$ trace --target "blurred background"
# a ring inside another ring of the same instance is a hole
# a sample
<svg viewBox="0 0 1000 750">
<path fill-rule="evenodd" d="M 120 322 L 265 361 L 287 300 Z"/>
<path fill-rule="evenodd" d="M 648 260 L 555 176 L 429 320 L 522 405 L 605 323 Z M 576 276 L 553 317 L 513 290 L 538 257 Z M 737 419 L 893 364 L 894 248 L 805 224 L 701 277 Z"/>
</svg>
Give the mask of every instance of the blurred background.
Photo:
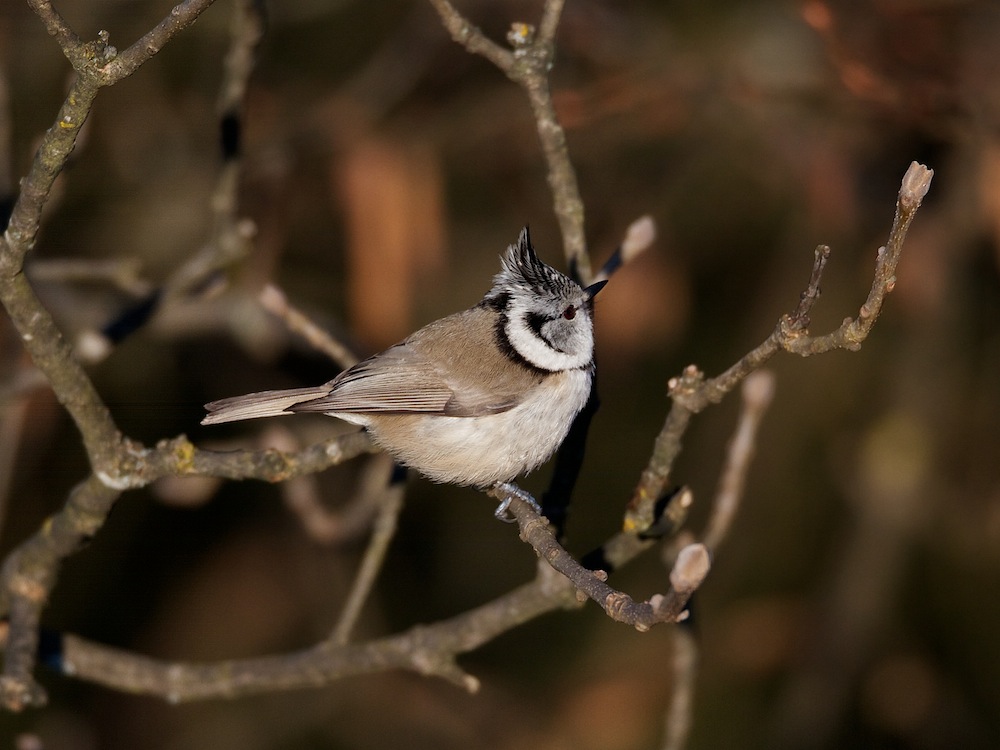
<svg viewBox="0 0 1000 750">
<path fill-rule="evenodd" d="M 812 329 L 824 333 L 858 311 L 891 221 L 898 184 L 911 159 L 935 169 L 931 191 L 910 232 L 893 296 L 861 352 L 772 360 L 778 394 L 762 430 L 742 509 L 693 608 L 701 654 L 690 748 L 994 748 L 1000 746 L 1000 49 L 1000 6 L 987 0 L 683 2 L 573 0 L 564 10 L 552 83 L 586 206 L 587 233 L 595 266 L 606 260 L 634 218 L 649 213 L 660 227 L 656 245 L 614 277 L 597 309 L 601 404 L 569 523 L 569 549 L 581 555 L 613 533 L 667 411 L 666 381 L 691 362 L 715 375 L 766 337 L 781 314 L 794 308 L 820 242 L 834 247 Z M 490 65 L 451 42 L 428 3 L 290 0 L 272 5 L 246 103 L 239 213 L 256 226 L 251 255 L 227 270 L 228 287 L 219 293 L 171 297 L 151 321 L 91 364 L 93 378 L 123 431 L 147 444 L 185 432 L 198 446 L 221 448 L 306 444 L 344 428 L 322 417 L 201 428 L 202 403 L 228 395 L 325 381 L 338 370 L 262 309 L 256 295 L 266 282 L 364 356 L 435 318 L 478 302 L 498 268 L 498 256 L 527 222 L 541 257 L 561 266 L 560 241 L 533 121 L 523 94 Z M 484 685 L 478 696 L 409 673 L 360 677 L 320 690 L 175 706 L 42 673 L 50 706 L 0 720 L 0 745 L 40 741 L 46 750 L 112 749 L 526 748 L 632 750 L 659 746 L 670 687 L 671 627 L 637 634 L 591 606 L 529 623 L 461 661 Z M 289 487 L 187 479 L 125 494 L 90 547 L 67 561 L 45 617 L 47 626 L 165 659 L 218 660 L 299 649 L 327 636 L 357 566 L 364 534 L 318 534 L 289 505 L 296 492 L 336 513 L 367 479 L 370 457 Z M 217 97 L 233 7 L 221 0 L 134 76 L 101 94 L 70 167 L 61 177 L 28 272 L 69 339 L 80 343 L 166 282 L 209 241 L 212 197 L 219 174 Z M 535 557 L 480 493 L 411 480 L 398 537 L 355 637 L 374 637 L 460 613 L 531 579 Z M 23 541 L 88 472 L 74 426 L 32 370 L 6 317 L 0 317 L 0 551 Z M 24 3 L 5 2 L 0 10 L 0 189 L 13 190 L 65 94 L 70 68 Z M 696 493 L 689 530 L 702 529 L 738 407 L 735 397 L 695 418 L 674 476 Z M 59 7 L 82 38 L 106 29 L 120 50 L 159 21 L 171 2 L 87 0 Z M 461 1 L 459 8 L 497 41 L 514 21 L 537 21 L 540 3 Z M 666 571 L 654 551 L 614 576 L 612 583 L 640 599 L 665 588 Z M 549 474 L 542 469 L 523 483 L 540 492 Z M 114 283 L 87 272 L 111 266 Z"/>
</svg>

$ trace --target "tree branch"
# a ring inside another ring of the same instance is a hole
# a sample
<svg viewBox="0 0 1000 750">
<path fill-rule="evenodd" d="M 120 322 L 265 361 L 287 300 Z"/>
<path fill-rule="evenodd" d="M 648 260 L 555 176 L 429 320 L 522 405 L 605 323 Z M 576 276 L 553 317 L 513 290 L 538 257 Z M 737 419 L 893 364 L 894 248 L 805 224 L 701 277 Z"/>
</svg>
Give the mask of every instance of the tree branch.
<svg viewBox="0 0 1000 750">
<path fill-rule="evenodd" d="M 157 25 L 129 47 L 100 68 L 102 85 L 112 85 L 131 75 L 146 62 L 155 55 L 178 33 L 194 23 L 203 11 L 212 5 L 215 0 L 184 0 L 173 8 Z"/>
<path fill-rule="evenodd" d="M 490 40 L 476 27 L 464 18 L 448 0 L 430 0 L 453 39 L 472 53 L 483 56 L 525 90 L 531 106 L 547 166 L 548 183 L 554 199 L 554 208 L 563 239 L 564 253 L 573 276 L 587 286 L 593 278 L 584 229 L 584 206 L 579 191 L 575 170 L 569 157 L 565 133 L 556 115 L 549 86 L 548 75 L 555 57 L 554 37 L 563 6 L 563 0 L 546 0 L 538 35 L 529 24 L 515 23 L 507 39 L 514 47 L 513 53 L 504 49 Z"/>
<path fill-rule="evenodd" d="M 805 356 L 837 349 L 858 350 L 870 331 L 886 297 L 894 287 L 896 270 L 908 228 L 930 186 L 934 171 L 913 161 L 903 177 L 887 245 L 878 250 L 872 286 L 856 321 L 848 317 L 835 332 L 814 338 L 808 331 L 808 314 L 819 295 L 819 283 L 829 256 L 829 249 L 821 246 L 817 251 L 809 282 L 794 313 L 782 317 L 768 338 L 720 375 L 708 380 L 694 364 L 685 368 L 681 375 L 668 381 L 668 394 L 673 402 L 664 425 L 656 439 L 651 457 L 632 495 L 626 520 L 626 528 L 641 532 L 653 522 L 653 505 L 668 482 L 671 467 L 681 448 L 681 439 L 692 416 L 709 405 L 720 402 L 737 384 L 781 350 Z"/>
<path fill-rule="evenodd" d="M 57 119 L 42 141 L 0 244 L 0 296 L 33 359 L 79 427 L 94 473 L 73 490 L 65 506 L 8 557 L 0 574 L 0 611 L 9 617 L 0 701 L 13 710 L 45 700 L 33 676 L 39 643 L 39 619 L 64 559 L 101 528 L 120 493 L 169 475 L 250 478 L 276 482 L 321 469 L 374 448 L 363 433 L 351 433 L 291 453 L 273 450 L 220 453 L 196 449 L 183 435 L 150 448 L 122 436 L 102 400 L 22 274 L 25 257 L 35 245 L 43 208 L 56 178 L 69 157 L 99 89 L 131 74 L 210 5 L 212 0 L 183 1 L 151 31 L 119 55 L 103 31 L 96 42 L 82 43 L 48 0 L 28 0 L 78 74 Z M 381 531 L 373 540 L 365 567 L 340 622 L 327 640 L 296 653 L 208 664 L 170 663 L 94 644 L 72 635 L 62 638 L 63 672 L 110 687 L 181 701 L 320 685 L 349 675 L 399 668 L 442 677 L 473 691 L 479 683 L 458 666 L 457 657 L 546 612 L 579 605 L 589 596 L 613 618 L 644 630 L 657 623 L 683 620 L 688 600 L 710 571 L 710 552 L 724 536 L 741 490 L 762 405 L 753 415 L 748 406 L 733 444 L 705 544 L 688 544 L 677 554 L 664 592 L 639 603 L 607 584 L 607 574 L 584 567 L 560 546 L 545 520 L 517 497 L 510 506 L 522 536 L 542 559 L 535 581 L 455 618 L 361 645 L 344 645 L 393 531 L 398 505 L 385 503 Z M 607 542 L 604 557 L 619 567 L 655 542 L 646 536 L 691 416 L 716 402 L 781 349 L 805 356 L 835 348 L 857 349 L 869 332 L 895 282 L 895 270 L 907 228 L 929 185 L 932 172 L 914 163 L 904 179 L 888 244 L 879 252 L 872 288 L 857 317 L 827 336 L 811 337 L 807 323 L 830 250 L 819 249 L 808 286 L 793 313 L 783 317 L 768 338 L 721 375 L 709 380 L 693 365 L 669 383 L 672 406 L 630 503 L 624 531 Z M 491 42 L 446 0 L 431 0 L 452 37 L 470 51 L 488 59 L 526 90 L 538 130 L 566 255 L 574 274 L 586 284 L 593 278 L 584 235 L 584 211 L 563 130 L 556 117 L 548 81 L 563 0 L 546 1 L 538 33 L 528 24 L 515 24 L 508 38 L 513 51 Z M 222 105 L 225 115 L 242 97 L 259 28 L 250 23 L 234 36 Z M 216 218 L 234 225 L 236 169 L 220 180 L 219 194 L 233 203 L 219 206 Z M 679 524 L 691 502 L 691 493 L 683 490 L 666 504 L 671 521 Z"/>
<path fill-rule="evenodd" d="M 579 592 L 597 602 L 613 620 L 632 625 L 641 631 L 648 630 L 654 624 L 679 621 L 686 616 L 684 610 L 689 598 L 708 574 L 710 563 L 707 549 L 702 544 L 693 544 L 681 550 L 670 576 L 670 587 L 665 594 L 654 596 L 644 602 L 636 602 L 628 595 L 606 584 L 607 572 L 590 570 L 582 565 L 560 545 L 552 528 L 545 518 L 520 497 L 513 496 L 509 509 L 518 522 L 521 538 L 532 546 L 538 556 L 571 581 Z M 507 499 L 507 493 L 495 488 L 487 493 L 501 501 Z"/>
</svg>

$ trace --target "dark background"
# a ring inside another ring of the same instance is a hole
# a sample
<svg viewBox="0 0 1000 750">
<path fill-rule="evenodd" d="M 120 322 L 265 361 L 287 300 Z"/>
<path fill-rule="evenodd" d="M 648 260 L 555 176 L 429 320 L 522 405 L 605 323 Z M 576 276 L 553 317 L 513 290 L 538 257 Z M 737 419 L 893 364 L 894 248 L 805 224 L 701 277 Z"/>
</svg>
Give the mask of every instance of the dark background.
<svg viewBox="0 0 1000 750">
<path fill-rule="evenodd" d="M 604 262 L 632 220 L 648 212 L 660 227 L 657 243 L 602 291 L 597 310 L 601 406 L 569 526 L 569 547 L 581 554 L 614 532 L 668 408 L 666 381 L 690 362 L 715 375 L 764 338 L 806 285 L 816 244 L 834 246 L 812 330 L 823 333 L 858 311 L 891 221 L 898 182 L 912 159 L 935 169 L 934 183 L 909 236 L 894 294 L 861 352 L 773 360 L 778 394 L 761 433 L 743 507 L 694 606 L 701 654 L 691 748 L 991 748 L 1000 745 L 1000 293 L 997 275 L 1000 195 L 1000 8 L 991 2 L 568 2 L 560 28 L 553 88 L 586 205 L 587 234 L 595 264 Z M 488 288 L 503 249 L 527 222 L 542 258 L 561 266 L 558 232 L 530 110 L 521 92 L 495 69 L 452 43 L 425 2 L 274 2 L 247 101 L 241 213 L 257 224 L 256 252 L 232 272 L 230 290 L 212 299 L 174 300 L 91 372 L 123 431 L 148 443 L 184 432 L 205 447 L 267 444 L 264 424 L 201 428 L 203 402 L 248 391 L 322 382 L 337 370 L 259 311 L 253 297 L 265 280 L 365 355 L 437 317 L 475 303 Z M 670 689 L 671 627 L 640 635 L 591 606 L 531 622 L 461 661 L 484 685 L 478 696 L 409 673 L 363 677 L 324 689 L 173 707 L 43 673 L 51 706 L 0 719 L 0 744 L 35 732 L 48 750 L 104 748 L 554 748 L 628 750 L 658 746 Z M 363 540 L 331 547 L 310 538 L 281 501 L 281 488 L 248 482 L 212 488 L 185 479 L 126 494 L 93 544 L 67 562 L 45 617 L 46 625 L 167 659 L 214 660 L 293 650 L 326 636 L 357 563 Z M 219 167 L 216 104 L 231 8 L 221 0 L 134 76 L 100 95 L 83 140 L 57 190 L 28 270 L 71 340 L 117 316 L 135 297 L 105 284 L 44 280 L 40 268 L 53 259 L 135 259 L 145 283 L 161 284 L 208 240 L 208 205 Z M 356 637 L 376 636 L 462 612 L 531 578 L 535 557 L 481 494 L 414 479 L 397 541 Z M 49 392 L 40 387 L 28 401 L 3 395 L 3 550 L 28 536 L 88 471 L 78 435 Z M 7 1 L 0 12 L 0 56 L 9 89 L 9 145 L 0 180 L 15 186 L 65 93 L 70 67 L 26 6 Z M 674 476 L 696 493 L 690 529 L 697 533 L 705 519 L 738 406 L 732 398 L 695 418 Z M 84 39 L 104 28 L 122 49 L 167 13 L 171 3 L 100 1 L 59 7 Z M 498 41 L 512 22 L 537 20 L 537 2 L 461 2 L 460 9 Z M 654 552 L 612 579 L 638 599 L 664 589 L 666 573 Z M 7 319 L 0 318 L 0 376 L 9 384 L 28 365 Z M 323 500 L 334 508 L 348 499 L 359 468 L 349 465 L 316 478 Z M 304 418 L 282 422 L 306 442 L 335 433 L 337 422 Z M 544 469 L 523 482 L 533 492 L 545 487 Z"/>
</svg>

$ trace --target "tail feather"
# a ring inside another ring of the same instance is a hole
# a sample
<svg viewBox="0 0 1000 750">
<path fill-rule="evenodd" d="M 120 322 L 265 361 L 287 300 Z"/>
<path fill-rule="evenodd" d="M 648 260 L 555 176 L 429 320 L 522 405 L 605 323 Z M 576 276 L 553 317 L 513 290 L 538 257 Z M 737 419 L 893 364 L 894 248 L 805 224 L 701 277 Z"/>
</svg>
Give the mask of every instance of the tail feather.
<svg viewBox="0 0 1000 750">
<path fill-rule="evenodd" d="M 295 389 L 267 391 L 227 398 L 211 402 L 205 405 L 208 415 L 201 421 L 202 425 L 209 425 L 242 420 L 268 417 L 289 414 L 288 408 L 300 402 L 316 399 L 329 393 L 329 384 Z"/>
</svg>

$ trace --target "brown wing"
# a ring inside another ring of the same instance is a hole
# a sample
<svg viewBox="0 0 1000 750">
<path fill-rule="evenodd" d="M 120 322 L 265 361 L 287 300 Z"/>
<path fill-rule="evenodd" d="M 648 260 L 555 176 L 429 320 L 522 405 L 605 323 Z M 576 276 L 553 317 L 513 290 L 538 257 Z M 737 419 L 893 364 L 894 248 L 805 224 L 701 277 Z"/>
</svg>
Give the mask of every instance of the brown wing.
<svg viewBox="0 0 1000 750">
<path fill-rule="evenodd" d="M 433 368 L 424 361 L 395 350 L 405 349 L 406 344 L 400 344 L 349 369 L 331 382 L 329 391 L 321 397 L 296 404 L 289 409 L 296 412 L 357 412 L 392 413 L 417 412 L 442 413 L 453 395 L 451 390 L 436 374 Z"/>
<path fill-rule="evenodd" d="M 512 384 L 498 376 L 496 367 L 490 367 L 489 355 L 496 357 L 496 348 L 490 337 L 470 335 L 469 325 L 475 322 L 474 311 L 467 311 L 432 323 L 403 342 L 350 368 L 330 383 L 330 390 L 326 395 L 290 406 L 287 410 L 296 412 L 357 413 L 423 413 L 456 416 L 475 416 L 506 411 L 519 403 L 523 388 L 520 383 Z"/>
</svg>

